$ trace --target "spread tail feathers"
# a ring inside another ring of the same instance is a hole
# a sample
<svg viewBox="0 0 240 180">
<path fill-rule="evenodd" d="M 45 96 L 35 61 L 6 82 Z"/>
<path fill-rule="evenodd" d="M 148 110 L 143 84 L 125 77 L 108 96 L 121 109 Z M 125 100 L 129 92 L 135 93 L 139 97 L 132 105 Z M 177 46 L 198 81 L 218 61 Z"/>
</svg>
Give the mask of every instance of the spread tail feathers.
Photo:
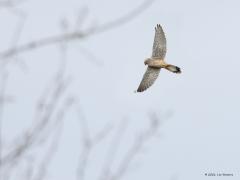
<svg viewBox="0 0 240 180">
<path fill-rule="evenodd" d="M 179 67 L 172 65 L 168 64 L 170 65 L 168 65 L 164 68 L 174 73 L 178 73 L 177 74 L 181 73 L 181 69 Z"/>
</svg>

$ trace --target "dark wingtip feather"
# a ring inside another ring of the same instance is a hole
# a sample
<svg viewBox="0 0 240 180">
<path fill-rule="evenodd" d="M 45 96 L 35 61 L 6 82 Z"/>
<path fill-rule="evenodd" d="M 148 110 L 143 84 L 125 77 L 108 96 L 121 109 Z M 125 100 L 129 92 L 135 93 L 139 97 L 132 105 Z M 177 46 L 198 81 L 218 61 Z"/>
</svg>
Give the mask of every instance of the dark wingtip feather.
<svg viewBox="0 0 240 180">
<path fill-rule="evenodd" d="M 136 92 L 135 90 L 136 93 L 143 92 L 145 90 L 138 88 Z"/>
<path fill-rule="evenodd" d="M 175 73 L 180 74 L 181 73 L 181 69 L 180 68 L 176 66 L 176 69 Z"/>
<path fill-rule="evenodd" d="M 155 31 L 162 31 L 162 26 L 159 24 L 157 24 L 155 28 Z"/>
<path fill-rule="evenodd" d="M 144 91 L 148 88 L 139 87 L 138 88 L 135 92 L 135 93 L 139 93 Z"/>
</svg>

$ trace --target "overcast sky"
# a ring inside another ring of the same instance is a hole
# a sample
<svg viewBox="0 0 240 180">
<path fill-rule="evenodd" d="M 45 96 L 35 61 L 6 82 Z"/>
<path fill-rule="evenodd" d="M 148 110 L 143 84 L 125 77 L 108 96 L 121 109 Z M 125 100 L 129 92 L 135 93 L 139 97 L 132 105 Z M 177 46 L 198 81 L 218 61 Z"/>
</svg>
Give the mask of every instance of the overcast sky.
<svg viewBox="0 0 240 180">
<path fill-rule="evenodd" d="M 127 133 L 131 134 L 145 126 L 148 112 L 156 112 L 160 117 L 171 111 L 171 117 L 165 120 L 160 129 L 160 135 L 149 142 L 133 167 L 123 178 L 127 180 L 134 179 L 169 179 L 174 178 L 182 180 L 220 179 L 216 177 L 205 177 L 203 173 L 233 173 L 234 177 L 220 177 L 222 179 L 229 179 L 234 180 L 240 178 L 240 148 L 239 143 L 240 133 L 239 129 L 240 123 L 240 93 L 239 76 L 240 58 L 239 54 L 240 30 L 239 18 L 240 14 L 240 3 L 236 0 L 203 0 L 199 1 L 185 0 L 156 0 L 150 7 L 133 20 L 117 28 L 68 44 L 66 74 L 71 77 L 70 92 L 78 96 L 82 110 L 91 130 L 95 132 L 102 128 L 108 121 L 118 123 L 125 118 L 131 122 Z M 26 61 L 28 67 L 25 73 L 16 66 L 11 66 L 7 90 L 9 94 L 16 97 L 15 103 L 7 106 L 4 116 L 4 125 L 3 134 L 6 139 L 10 139 L 14 137 L 31 124 L 35 104 L 44 87 L 54 75 L 57 70 L 60 55 L 57 46 L 52 46 L 23 54 L 21 58 Z M 137 0 L 126 1 L 92 0 L 87 1 L 65 0 L 39 1 L 29 0 L 20 6 L 27 16 L 20 43 L 52 35 L 61 32 L 60 23 L 62 19 L 68 20 L 70 29 L 75 26 L 76 16 L 81 8 L 88 7 L 89 13 L 83 28 L 88 27 L 95 23 L 99 24 L 110 21 L 130 11 L 142 2 Z M 182 74 L 174 74 L 162 69 L 156 82 L 150 89 L 143 93 L 134 93 L 138 86 L 145 71 L 144 59 L 151 56 L 154 33 L 154 27 L 159 23 L 163 26 L 167 39 L 167 50 L 166 61 L 182 68 Z M 64 132 L 61 138 L 62 146 L 51 165 L 48 178 L 61 180 L 74 178 L 77 150 L 75 146 L 79 139 L 78 124 L 75 115 L 68 115 L 64 124 Z M 4 9 L 0 9 L 1 37 L 0 48 L 6 49 L 17 22 L 17 18 Z M 98 172 L 101 165 L 99 158 L 105 151 L 105 145 L 111 140 L 106 140 L 92 155 L 92 163 L 88 170 L 88 178 L 93 179 Z M 84 55 L 81 48 L 86 48 L 94 54 L 94 63 Z M 119 158 L 121 157 L 121 150 L 132 141 L 125 138 L 124 143 L 121 147 Z"/>
</svg>

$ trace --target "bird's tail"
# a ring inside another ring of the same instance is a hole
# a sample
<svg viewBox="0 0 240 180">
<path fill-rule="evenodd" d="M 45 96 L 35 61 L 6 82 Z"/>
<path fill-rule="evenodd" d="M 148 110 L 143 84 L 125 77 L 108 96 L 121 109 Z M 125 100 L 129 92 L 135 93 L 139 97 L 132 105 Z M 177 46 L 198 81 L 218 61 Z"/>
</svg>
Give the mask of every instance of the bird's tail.
<svg viewBox="0 0 240 180">
<path fill-rule="evenodd" d="M 179 67 L 169 64 L 164 68 L 174 73 L 180 74 L 181 73 L 181 69 Z"/>
</svg>

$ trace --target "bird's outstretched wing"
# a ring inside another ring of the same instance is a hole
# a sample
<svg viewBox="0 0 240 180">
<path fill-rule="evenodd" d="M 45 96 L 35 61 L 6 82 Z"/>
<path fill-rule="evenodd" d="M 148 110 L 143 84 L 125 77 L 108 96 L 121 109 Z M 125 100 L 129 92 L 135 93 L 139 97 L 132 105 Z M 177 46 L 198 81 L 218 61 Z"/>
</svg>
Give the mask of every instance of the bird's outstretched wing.
<svg viewBox="0 0 240 180">
<path fill-rule="evenodd" d="M 159 74 L 160 70 L 160 68 L 154 68 L 148 67 L 139 86 L 137 90 L 137 92 L 141 92 L 147 89 L 148 88 L 153 85 L 153 84 L 157 78 Z"/>
<path fill-rule="evenodd" d="M 153 58 L 157 58 L 164 59 L 166 54 L 166 38 L 163 30 L 160 24 L 157 24 L 156 28 L 155 26 L 155 34 L 153 46 L 152 55 Z"/>
</svg>

